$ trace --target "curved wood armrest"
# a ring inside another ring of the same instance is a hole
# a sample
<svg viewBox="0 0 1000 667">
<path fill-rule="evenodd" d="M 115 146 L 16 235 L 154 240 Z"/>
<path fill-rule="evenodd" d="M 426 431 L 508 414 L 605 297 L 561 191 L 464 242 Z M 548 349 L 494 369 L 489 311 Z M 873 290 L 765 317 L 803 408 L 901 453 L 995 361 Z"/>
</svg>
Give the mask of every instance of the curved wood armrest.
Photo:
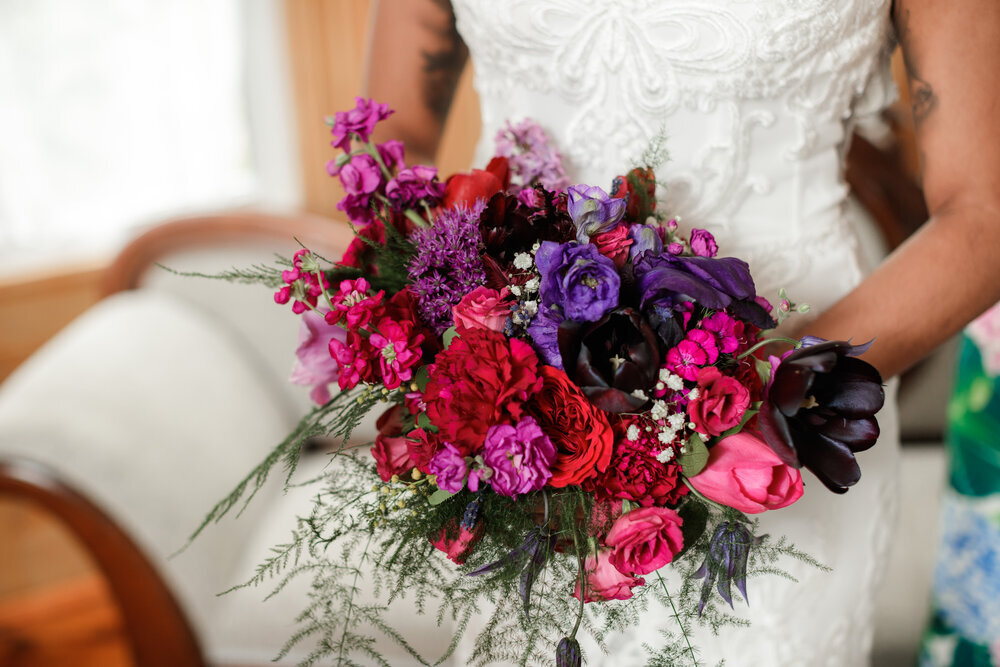
<svg viewBox="0 0 1000 667">
<path fill-rule="evenodd" d="M 0 494 L 32 501 L 58 518 L 80 542 L 104 575 L 114 598 L 120 609 L 136 665 L 143 667 L 204 667 L 205 663 L 196 637 L 179 605 L 156 570 L 133 541 L 99 508 L 82 495 L 59 480 L 51 470 L 37 463 L 16 459 L 0 461 Z"/>
<path fill-rule="evenodd" d="M 102 288 L 103 296 L 138 287 L 146 270 L 160 258 L 170 253 L 190 248 L 236 246 L 249 241 L 261 241 L 291 242 L 295 239 L 320 254 L 336 260 L 355 236 L 346 223 L 309 214 L 287 215 L 246 212 L 231 212 L 219 214 L 179 218 L 156 225 L 130 242 L 119 254 L 107 271 Z"/>
</svg>

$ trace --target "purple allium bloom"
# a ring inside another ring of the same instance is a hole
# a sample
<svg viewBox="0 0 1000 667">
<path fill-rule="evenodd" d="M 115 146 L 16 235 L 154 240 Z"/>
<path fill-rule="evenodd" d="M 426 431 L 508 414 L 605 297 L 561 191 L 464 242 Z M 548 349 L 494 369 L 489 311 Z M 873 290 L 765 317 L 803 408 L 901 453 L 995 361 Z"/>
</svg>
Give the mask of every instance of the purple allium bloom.
<svg viewBox="0 0 1000 667">
<path fill-rule="evenodd" d="M 647 252 L 635 265 L 635 274 L 640 293 L 643 308 L 654 307 L 671 308 L 685 301 L 692 301 L 704 307 L 716 310 L 728 309 L 731 313 L 763 329 L 772 328 L 775 324 L 768 314 L 755 300 L 755 287 L 746 262 L 736 258 L 679 257 L 667 254 L 654 255 Z"/>
<path fill-rule="evenodd" d="M 659 232 L 654 225 L 636 224 L 629 227 L 629 237 L 633 240 L 633 244 L 629 249 L 629 256 L 634 263 L 642 253 L 649 251 L 655 254 L 659 254 L 663 252 L 664 244 Z"/>
<path fill-rule="evenodd" d="M 386 104 L 380 104 L 368 99 L 356 96 L 356 106 L 353 110 L 336 112 L 332 123 L 331 131 L 334 138 L 332 145 L 345 151 L 350 151 L 351 134 L 357 135 L 362 142 L 367 142 L 376 124 L 393 113 Z"/>
<path fill-rule="evenodd" d="M 735 583 L 744 600 L 748 602 L 746 587 L 746 568 L 751 548 L 758 543 L 760 538 L 755 538 L 742 523 L 735 521 L 723 521 L 716 528 L 710 541 L 708 553 L 703 563 L 693 576 L 704 579 L 698 610 L 701 615 L 714 585 L 723 599 L 733 607 L 730 584 Z"/>
<path fill-rule="evenodd" d="M 423 321 L 439 335 L 453 324 L 452 308 L 459 303 L 463 296 L 485 283 L 486 276 L 478 248 L 481 238 L 478 225 L 478 220 L 484 207 L 483 202 L 479 202 L 470 209 L 456 207 L 442 212 L 436 217 L 432 227 L 415 231 L 409 236 L 416 248 L 408 268 L 412 284 L 411 288 L 418 300 L 418 311 Z"/>
<path fill-rule="evenodd" d="M 369 195 L 375 192 L 382 183 L 382 173 L 380 167 L 370 155 L 364 154 L 352 155 L 347 163 L 327 170 L 331 176 L 339 176 L 345 191 L 348 195 Z"/>
<path fill-rule="evenodd" d="M 532 340 L 534 349 L 539 355 L 544 363 L 563 370 L 563 364 L 558 342 L 558 328 L 564 318 L 558 310 L 542 305 L 528 327 L 527 332 Z"/>
<path fill-rule="evenodd" d="M 718 247 L 713 235 L 708 231 L 700 229 L 693 229 L 690 238 L 690 245 L 693 253 L 698 256 L 710 258 L 715 257 L 718 252 Z"/>
<path fill-rule="evenodd" d="M 465 458 L 453 444 L 445 442 L 441 448 L 435 453 L 428 465 L 428 471 L 437 476 L 437 487 L 451 493 L 457 493 L 463 489 L 468 472 L 468 468 Z"/>
<path fill-rule="evenodd" d="M 552 475 L 551 467 L 556 457 L 556 448 L 532 416 L 525 416 L 514 426 L 507 424 L 494 425 L 488 430 L 484 445 L 484 461 L 493 471 L 490 482 L 495 492 L 501 495 L 512 497 L 542 488 Z"/>
<path fill-rule="evenodd" d="M 613 261 L 599 253 L 593 244 L 582 245 L 572 242 L 561 244 L 545 240 L 536 253 L 535 260 L 542 278 L 540 288 L 542 302 L 546 307 L 558 306 L 566 318 L 578 322 L 591 322 L 599 320 L 606 313 L 618 305 L 620 279 Z"/>
<path fill-rule="evenodd" d="M 580 645 L 574 638 L 568 637 L 564 637 L 560 641 L 557 647 L 556 658 L 556 667 L 580 667 L 582 663 L 582 657 Z"/>
<path fill-rule="evenodd" d="M 861 472 L 854 454 L 874 446 L 880 431 L 875 415 L 883 407 L 884 395 L 881 375 L 873 366 L 855 356 L 868 349 L 867 345 L 854 346 L 845 341 L 825 341 L 811 336 L 804 346 L 785 355 L 773 370 L 770 384 L 766 387 L 758 422 L 762 436 L 783 462 L 794 467 L 806 466 L 833 492 L 843 493 L 860 479 Z"/>
<path fill-rule="evenodd" d="M 444 195 L 445 185 L 437 180 L 437 172 L 436 168 L 423 165 L 415 165 L 401 170 L 387 185 L 385 190 L 386 196 L 397 208 L 415 208 L 421 201 L 430 206 L 434 206 Z"/>
<path fill-rule="evenodd" d="M 568 212 L 577 228 L 577 241 L 582 244 L 587 244 L 591 236 L 610 231 L 617 227 L 626 210 L 627 204 L 626 199 L 612 198 L 601 187 L 582 185 L 568 187 Z"/>
<path fill-rule="evenodd" d="M 517 180 L 512 190 L 519 188 L 529 188 L 536 183 L 551 191 L 566 189 L 568 184 L 562 164 L 562 157 L 552 145 L 545 131 L 534 121 L 527 119 L 514 126 L 508 120 L 507 125 L 496 134 L 496 155 L 506 157 L 512 176 Z"/>
</svg>

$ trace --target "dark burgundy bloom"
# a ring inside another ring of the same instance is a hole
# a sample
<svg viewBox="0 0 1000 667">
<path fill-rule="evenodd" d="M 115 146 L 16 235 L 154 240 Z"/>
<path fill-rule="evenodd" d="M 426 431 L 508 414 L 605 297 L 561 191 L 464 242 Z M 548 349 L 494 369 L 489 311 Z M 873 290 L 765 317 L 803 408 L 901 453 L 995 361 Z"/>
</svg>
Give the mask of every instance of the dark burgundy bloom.
<svg viewBox="0 0 1000 667">
<path fill-rule="evenodd" d="M 650 396 L 662 361 L 656 333 L 634 308 L 619 308 L 611 311 L 592 324 L 582 324 L 565 319 L 559 326 L 559 346 L 565 371 L 594 405 L 608 412 L 616 413 L 637 411 L 647 403 L 647 399 L 635 395 L 636 389 Z"/>
<path fill-rule="evenodd" d="M 663 464 L 656 459 L 655 453 L 642 443 L 633 443 L 619 436 L 607 470 L 583 482 L 584 489 L 594 493 L 597 501 L 631 500 L 645 507 L 674 505 L 688 492 L 688 488 L 680 480 L 680 466 L 675 463 Z"/>
<path fill-rule="evenodd" d="M 746 262 L 736 258 L 685 257 L 662 253 L 658 255 L 646 252 L 638 260 L 635 267 L 635 274 L 640 291 L 643 308 L 672 308 L 684 302 L 691 301 L 713 310 L 725 310 L 763 329 L 773 328 L 776 324 L 761 305 L 755 301 L 756 295 L 755 286 Z"/>
<path fill-rule="evenodd" d="M 556 658 L 556 667 L 580 667 L 582 663 L 582 656 L 579 644 L 574 638 L 568 637 L 564 637 L 560 641 L 557 647 Z"/>
<path fill-rule="evenodd" d="M 825 341 L 804 346 L 786 355 L 773 371 L 771 382 L 765 391 L 758 424 L 764 438 L 786 465 L 809 468 L 832 492 L 843 493 L 862 476 L 854 454 L 874 446 L 879 434 L 879 428 L 875 415 L 883 405 L 884 395 L 881 374 L 871 365 L 855 357 L 867 349 L 868 345 L 854 346 L 844 341 Z"/>
<path fill-rule="evenodd" d="M 483 243 L 484 263 L 487 267 L 488 285 L 498 290 L 509 284 L 510 280 L 502 271 L 511 267 L 517 253 L 530 252 L 534 243 L 549 240 L 563 243 L 574 238 L 575 228 L 566 210 L 566 195 L 553 193 L 536 187 L 537 198 L 542 203 L 533 209 L 520 201 L 518 197 L 501 192 L 492 196 L 479 217 L 479 227 Z M 490 262 L 497 266 L 496 276 L 491 276 Z M 494 277 L 498 280 L 493 284 Z"/>
<path fill-rule="evenodd" d="M 710 541 L 708 553 L 703 563 L 693 576 L 704 579 L 698 610 L 700 616 L 715 584 L 719 595 L 732 607 L 731 584 L 735 583 L 744 600 L 748 602 L 746 587 L 746 571 L 749 554 L 752 547 L 756 545 L 760 538 L 755 538 L 743 524 L 735 521 L 724 521 L 717 526 Z"/>
</svg>

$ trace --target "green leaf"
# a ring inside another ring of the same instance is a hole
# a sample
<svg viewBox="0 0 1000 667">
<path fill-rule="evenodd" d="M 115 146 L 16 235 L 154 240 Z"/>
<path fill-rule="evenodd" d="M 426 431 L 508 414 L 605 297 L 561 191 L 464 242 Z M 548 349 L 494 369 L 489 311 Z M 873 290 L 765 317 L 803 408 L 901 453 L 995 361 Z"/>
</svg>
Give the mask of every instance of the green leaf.
<svg viewBox="0 0 1000 667">
<path fill-rule="evenodd" d="M 416 384 L 420 392 L 424 392 L 429 379 L 428 366 L 421 366 L 413 375 L 412 382 Z"/>
<path fill-rule="evenodd" d="M 420 413 L 417 419 L 417 426 L 422 429 L 429 432 L 437 432 L 438 428 L 434 425 L 432 423 L 430 419 L 426 413 Z"/>
<path fill-rule="evenodd" d="M 453 496 L 454 494 L 443 489 L 439 489 L 431 494 L 428 499 L 429 504 L 433 506 L 439 505 Z"/>
<path fill-rule="evenodd" d="M 765 386 L 770 382 L 771 376 L 771 364 L 767 360 L 754 359 L 756 372 Z"/>
<path fill-rule="evenodd" d="M 749 409 L 745 411 L 739 424 L 723 432 L 719 437 L 720 439 L 740 432 L 751 418 L 760 411 L 756 409 Z"/>
<path fill-rule="evenodd" d="M 693 497 L 690 498 L 677 510 L 683 521 L 682 527 L 683 543 L 683 549 L 675 555 L 674 560 L 678 559 L 684 554 L 695 544 L 705 531 L 710 513 L 708 508 L 704 503 Z"/>
<path fill-rule="evenodd" d="M 445 331 L 442 335 L 443 344 L 445 349 L 446 349 L 450 346 L 452 342 L 458 335 L 455 325 Z"/>
<path fill-rule="evenodd" d="M 678 458 L 678 462 L 681 466 L 685 476 L 690 477 L 694 476 L 703 470 L 708 461 L 709 455 L 708 449 L 702 439 L 698 434 L 692 434 L 685 448 L 687 451 Z"/>
</svg>

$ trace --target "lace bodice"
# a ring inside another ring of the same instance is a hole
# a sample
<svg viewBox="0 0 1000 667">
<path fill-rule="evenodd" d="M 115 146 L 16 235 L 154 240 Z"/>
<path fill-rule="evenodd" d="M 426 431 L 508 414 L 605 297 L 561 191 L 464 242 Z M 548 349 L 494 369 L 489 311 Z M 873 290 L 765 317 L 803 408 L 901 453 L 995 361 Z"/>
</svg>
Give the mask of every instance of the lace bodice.
<svg viewBox="0 0 1000 667">
<path fill-rule="evenodd" d="M 552 133 L 567 159 L 571 179 L 608 188 L 612 177 L 638 161 L 654 137 L 662 134 L 670 160 L 659 170 L 665 209 L 693 225 L 712 229 L 731 253 L 759 254 L 761 248 L 845 234 L 843 212 L 847 189 L 842 177 L 842 157 L 852 121 L 887 105 L 895 92 L 888 66 L 890 38 L 889 0 L 504 0 L 455 0 L 458 28 L 470 48 L 483 115 L 483 130 L 477 164 L 491 155 L 493 137 L 505 121 L 531 116 Z"/>
<path fill-rule="evenodd" d="M 748 259 L 760 293 L 770 298 L 784 285 L 795 300 L 823 310 L 863 279 L 858 241 L 849 218 L 842 162 L 853 122 L 888 105 L 896 92 L 887 65 L 892 40 L 889 0 L 454 0 L 457 26 L 471 53 L 484 126 L 476 164 L 483 164 L 492 153 L 494 136 L 506 121 L 532 117 L 548 130 L 565 156 L 571 180 L 609 188 L 612 178 L 637 163 L 654 138 L 662 134 L 670 160 L 658 169 L 662 210 L 682 218 L 682 227 L 705 227 L 716 233 L 722 252 Z M 872 638 L 873 597 L 887 551 L 895 503 L 896 422 L 892 406 L 879 415 L 883 435 L 876 448 L 859 456 L 865 478 L 845 496 L 833 497 L 808 475 L 806 497 L 788 509 L 762 515 L 762 532 L 788 536 L 798 547 L 833 568 L 833 573 L 792 566 L 800 584 L 765 578 L 752 583 L 750 611 L 751 630 L 698 637 L 708 665 L 725 657 L 729 666 L 865 665 Z M 665 610 L 652 610 L 647 623 L 611 643 L 612 657 L 590 651 L 591 665 L 641 665 L 641 642 L 654 641 L 670 621 Z"/>
</svg>

